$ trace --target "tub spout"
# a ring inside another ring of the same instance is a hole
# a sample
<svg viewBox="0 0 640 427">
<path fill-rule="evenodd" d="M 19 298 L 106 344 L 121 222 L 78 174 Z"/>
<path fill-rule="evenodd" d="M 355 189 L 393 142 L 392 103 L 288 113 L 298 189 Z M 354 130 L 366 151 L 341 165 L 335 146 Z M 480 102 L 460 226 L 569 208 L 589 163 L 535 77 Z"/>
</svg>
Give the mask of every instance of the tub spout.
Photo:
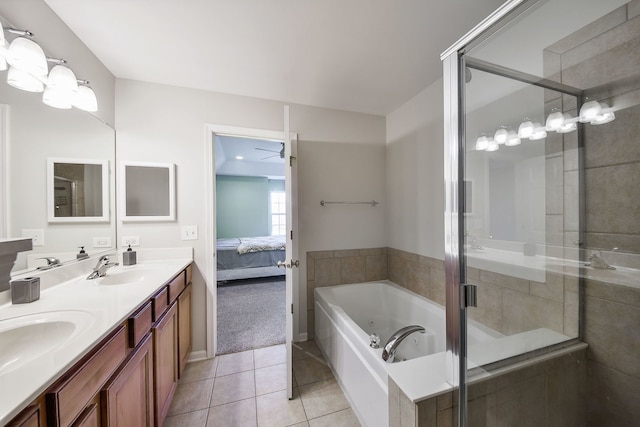
<svg viewBox="0 0 640 427">
<path fill-rule="evenodd" d="M 421 326 L 417 325 L 411 325 L 402 328 L 394 333 L 385 344 L 382 354 L 382 357 L 385 362 L 389 363 L 393 362 L 395 357 L 395 353 L 398 347 L 403 340 L 412 333 L 417 332 L 425 333 L 425 328 Z"/>
</svg>

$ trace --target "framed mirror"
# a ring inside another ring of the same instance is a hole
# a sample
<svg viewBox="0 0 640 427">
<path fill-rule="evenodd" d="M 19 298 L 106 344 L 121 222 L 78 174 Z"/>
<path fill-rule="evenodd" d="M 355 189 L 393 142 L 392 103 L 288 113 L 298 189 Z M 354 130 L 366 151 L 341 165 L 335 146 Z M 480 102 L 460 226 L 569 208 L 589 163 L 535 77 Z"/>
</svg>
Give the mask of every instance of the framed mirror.
<svg viewBox="0 0 640 427">
<path fill-rule="evenodd" d="M 175 165 L 164 163 L 140 162 L 124 161 L 120 163 L 119 184 L 118 192 L 119 196 L 120 216 L 121 221 L 174 221 L 176 217 L 175 210 Z"/>
<path fill-rule="evenodd" d="M 47 209 L 49 222 L 109 222 L 109 203 L 108 160 L 53 158 L 48 158 L 47 163 Z"/>
</svg>

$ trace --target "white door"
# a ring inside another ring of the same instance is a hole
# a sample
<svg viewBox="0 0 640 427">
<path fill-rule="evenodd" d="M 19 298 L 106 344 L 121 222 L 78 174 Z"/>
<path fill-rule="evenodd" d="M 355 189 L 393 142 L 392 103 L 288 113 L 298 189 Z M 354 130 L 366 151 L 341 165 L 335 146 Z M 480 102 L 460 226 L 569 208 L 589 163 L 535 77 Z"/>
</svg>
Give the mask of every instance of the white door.
<svg viewBox="0 0 640 427">
<path fill-rule="evenodd" d="M 297 136 L 291 136 L 289 120 L 289 106 L 284 106 L 284 113 L 285 170 L 286 216 L 287 233 L 286 238 L 286 257 L 285 261 L 286 273 L 286 341 L 287 367 L 287 391 L 289 399 L 293 399 L 293 389 L 292 384 L 293 376 L 292 353 L 293 327 L 294 306 L 293 291 L 298 285 L 298 265 L 297 227 L 296 178 L 297 174 L 296 163 Z"/>
</svg>

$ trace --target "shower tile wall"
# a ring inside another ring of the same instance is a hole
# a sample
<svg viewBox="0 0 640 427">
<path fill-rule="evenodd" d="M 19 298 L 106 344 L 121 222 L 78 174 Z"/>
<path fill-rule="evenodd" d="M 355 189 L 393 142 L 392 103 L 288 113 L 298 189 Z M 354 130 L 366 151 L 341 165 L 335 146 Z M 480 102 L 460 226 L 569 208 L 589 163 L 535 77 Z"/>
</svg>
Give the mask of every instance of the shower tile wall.
<svg viewBox="0 0 640 427">
<path fill-rule="evenodd" d="M 587 252 L 593 248 L 603 249 L 604 258 L 611 264 L 640 269 L 640 204 L 640 146 L 638 138 L 640 134 L 640 18 L 640 1 L 634 0 L 549 47 L 544 53 L 546 76 L 565 84 L 584 89 L 587 96 L 624 109 L 616 111 L 616 121 L 598 126 L 584 125 L 585 236 L 583 246 Z M 590 345 L 587 352 L 588 390 L 588 426 L 634 425 L 640 417 L 640 361 L 638 357 L 640 353 L 640 289 L 602 281 L 586 280 L 584 286 L 584 340 Z M 571 248 L 577 240 L 577 226 L 570 218 L 577 218 L 577 140 L 574 133 L 559 141 L 549 140 L 547 146 L 547 186 L 550 192 L 562 185 L 563 191 L 562 210 L 555 210 L 553 203 L 547 207 L 547 238 L 552 242 Z M 563 99 L 547 96 L 546 111 L 558 105 L 575 115 L 575 109 Z M 575 250 L 567 249 L 565 255 L 575 255 Z M 562 174 L 557 159 L 562 159 Z M 547 201 L 557 196 L 548 193 Z M 627 253 L 613 251 L 615 247 Z"/>
</svg>

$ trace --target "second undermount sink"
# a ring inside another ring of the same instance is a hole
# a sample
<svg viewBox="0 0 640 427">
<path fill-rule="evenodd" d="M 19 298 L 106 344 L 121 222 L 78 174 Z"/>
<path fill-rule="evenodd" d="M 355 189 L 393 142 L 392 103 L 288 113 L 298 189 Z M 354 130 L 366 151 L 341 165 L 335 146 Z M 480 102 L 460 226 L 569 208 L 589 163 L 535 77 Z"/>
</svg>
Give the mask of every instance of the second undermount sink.
<svg viewBox="0 0 640 427">
<path fill-rule="evenodd" d="M 63 346 L 76 336 L 89 328 L 94 320 L 93 314 L 83 311 L 52 311 L 50 312 L 39 313 L 0 320 L 0 370 L 0 376 L 12 371 Z"/>
<path fill-rule="evenodd" d="M 136 265 L 138 266 L 124 267 L 118 267 L 107 271 L 107 273 L 104 277 L 95 279 L 99 285 L 120 285 L 133 284 L 151 281 L 160 281 L 166 278 L 167 268 L 161 265 L 145 266 Z M 172 273 L 173 269 L 168 268 Z"/>
</svg>

